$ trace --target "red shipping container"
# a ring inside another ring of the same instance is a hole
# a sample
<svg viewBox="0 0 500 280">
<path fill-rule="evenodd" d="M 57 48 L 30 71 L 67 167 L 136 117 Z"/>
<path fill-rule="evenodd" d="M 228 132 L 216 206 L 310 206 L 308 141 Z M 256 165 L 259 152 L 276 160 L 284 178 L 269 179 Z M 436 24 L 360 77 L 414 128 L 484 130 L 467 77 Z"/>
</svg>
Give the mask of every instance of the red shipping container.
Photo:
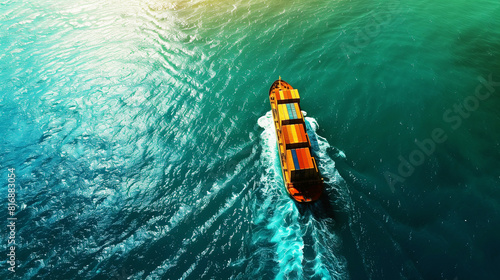
<svg viewBox="0 0 500 280">
<path fill-rule="evenodd" d="M 304 148 L 302 148 L 297 150 L 297 154 L 299 161 L 299 163 L 301 167 L 301 169 L 306 169 L 305 159 L 305 155 Z"/>
</svg>

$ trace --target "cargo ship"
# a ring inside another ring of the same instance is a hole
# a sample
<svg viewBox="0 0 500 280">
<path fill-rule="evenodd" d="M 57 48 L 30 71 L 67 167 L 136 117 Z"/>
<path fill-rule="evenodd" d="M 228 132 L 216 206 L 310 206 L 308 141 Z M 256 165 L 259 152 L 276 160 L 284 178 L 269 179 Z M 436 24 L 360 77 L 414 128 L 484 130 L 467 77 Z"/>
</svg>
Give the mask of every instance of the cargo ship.
<svg viewBox="0 0 500 280">
<path fill-rule="evenodd" d="M 323 179 L 320 174 L 314 157 L 311 154 L 311 147 L 310 140 L 305 128 L 305 123 L 300 106 L 300 97 L 298 91 L 280 78 L 273 83 L 269 91 L 269 96 L 277 139 L 281 165 L 285 187 L 290 196 L 296 201 L 302 203 L 315 201 L 319 199 L 323 191 Z"/>
</svg>

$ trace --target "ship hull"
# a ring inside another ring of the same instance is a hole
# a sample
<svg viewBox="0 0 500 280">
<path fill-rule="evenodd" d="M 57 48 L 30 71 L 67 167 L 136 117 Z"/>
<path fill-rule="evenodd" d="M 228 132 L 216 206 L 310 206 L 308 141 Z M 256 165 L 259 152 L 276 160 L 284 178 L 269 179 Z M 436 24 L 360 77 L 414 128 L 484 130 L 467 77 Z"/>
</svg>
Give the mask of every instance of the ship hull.
<svg viewBox="0 0 500 280">
<path fill-rule="evenodd" d="M 321 197 L 323 190 L 323 179 L 320 174 L 315 159 L 311 154 L 309 137 L 306 132 L 304 119 L 300 107 L 300 97 L 297 90 L 289 84 L 281 79 L 274 82 L 269 91 L 269 98 L 272 111 L 282 172 L 285 188 L 290 196 L 296 201 L 300 203 L 314 202 Z"/>
</svg>

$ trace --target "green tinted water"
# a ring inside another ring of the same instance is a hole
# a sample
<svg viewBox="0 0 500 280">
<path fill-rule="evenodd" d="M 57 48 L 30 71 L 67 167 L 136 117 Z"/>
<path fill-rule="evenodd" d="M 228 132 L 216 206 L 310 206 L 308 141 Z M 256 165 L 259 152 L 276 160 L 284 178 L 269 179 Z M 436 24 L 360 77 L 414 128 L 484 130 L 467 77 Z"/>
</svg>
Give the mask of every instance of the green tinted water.
<svg viewBox="0 0 500 280">
<path fill-rule="evenodd" d="M 499 275 L 500 173 L 497 167 L 500 157 L 500 96 L 500 3 L 496 1 L 307 1 L 152 1 L 62 2 L 51 0 L 21 3 L 9 0 L 0 4 L 0 81 L 1 143 L 0 164 L 3 173 L 14 166 L 18 180 L 17 277 L 21 279 L 117 279 L 131 277 L 135 279 L 317 279 L 495 279 Z M 327 198 L 312 207 L 296 206 L 284 191 L 269 111 L 268 88 L 279 75 L 299 90 L 320 168 L 327 182 Z M 3 278 L 13 276 L 5 269 L 0 272 Z"/>
</svg>

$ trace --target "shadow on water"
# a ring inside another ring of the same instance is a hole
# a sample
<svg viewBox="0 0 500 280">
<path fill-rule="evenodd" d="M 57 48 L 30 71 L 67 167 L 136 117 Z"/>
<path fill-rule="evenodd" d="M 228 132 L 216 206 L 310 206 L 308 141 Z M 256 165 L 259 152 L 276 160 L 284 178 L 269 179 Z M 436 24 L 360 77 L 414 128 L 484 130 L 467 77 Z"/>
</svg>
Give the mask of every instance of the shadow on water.
<svg viewBox="0 0 500 280">
<path fill-rule="evenodd" d="M 324 191 L 319 200 L 312 203 L 303 203 L 295 202 L 296 206 L 298 210 L 301 215 L 305 215 L 309 214 L 313 216 L 316 220 L 331 219 L 336 219 L 339 215 L 341 211 L 341 207 L 335 203 L 335 197 L 339 197 L 339 193 L 337 189 L 331 187 L 326 183 L 324 183 Z"/>
</svg>

